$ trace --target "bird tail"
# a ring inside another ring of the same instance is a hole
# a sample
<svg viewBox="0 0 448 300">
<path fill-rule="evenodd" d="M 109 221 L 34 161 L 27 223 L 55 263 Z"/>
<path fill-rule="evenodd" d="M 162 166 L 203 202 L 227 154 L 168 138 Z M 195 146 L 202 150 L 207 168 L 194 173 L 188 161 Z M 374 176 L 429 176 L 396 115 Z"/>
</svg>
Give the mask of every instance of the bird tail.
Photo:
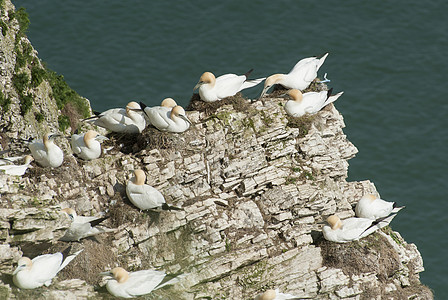
<svg viewBox="0 0 448 300">
<path fill-rule="evenodd" d="M 183 210 L 183 208 L 175 207 L 176 206 L 171 206 L 166 203 L 163 203 L 161 208 L 163 209 L 161 210 L 170 210 L 168 211 L 175 210 Z"/>
<path fill-rule="evenodd" d="M 325 60 L 329 54 L 328 52 L 326 53 L 321 57 L 320 56 L 319 62 L 317 66 L 317 70 L 318 69 L 322 66 L 325 61 Z"/>
<path fill-rule="evenodd" d="M 372 224 L 368 227 L 359 235 L 358 239 L 369 235 L 375 231 L 389 225 L 392 220 L 397 214 L 392 214 L 390 215 L 385 217 L 379 218 L 372 222 Z"/>
<path fill-rule="evenodd" d="M 250 74 L 252 73 L 254 69 L 253 68 L 251 69 L 243 75 L 246 77 L 246 81 L 248 79 Z"/>
<path fill-rule="evenodd" d="M 88 118 L 83 119 L 82 121 L 87 121 L 99 118 L 99 117 L 101 113 L 102 112 L 94 111 L 93 110 L 94 116 L 92 116 Z"/>
<path fill-rule="evenodd" d="M 241 88 L 241 90 L 256 86 L 257 85 L 262 82 L 262 81 L 266 79 L 267 78 L 260 78 L 258 79 L 246 80 L 243 84 Z"/>
<path fill-rule="evenodd" d="M 89 222 L 92 227 L 93 227 L 99 224 L 110 217 L 111 216 L 105 216 L 107 217 L 102 217 L 91 221 Z"/>
<path fill-rule="evenodd" d="M 334 95 L 332 95 L 333 88 L 331 88 L 327 93 L 327 99 L 324 103 L 322 107 L 322 108 L 331 103 L 337 100 L 344 92 L 340 92 Z"/>
<path fill-rule="evenodd" d="M 167 274 L 162 281 L 154 290 L 156 290 L 165 286 L 168 285 L 174 284 L 178 282 L 187 275 L 185 274 Z"/>
<path fill-rule="evenodd" d="M 392 213 L 396 213 L 400 211 L 402 209 L 406 207 L 404 206 L 398 206 L 396 202 L 393 203 L 393 208 Z"/>
<path fill-rule="evenodd" d="M 78 251 L 71 255 L 68 255 L 71 249 L 71 246 L 70 246 L 67 248 L 62 252 L 63 256 L 63 261 L 59 268 L 57 272 L 58 272 L 68 265 L 76 256 L 84 250 L 85 249 L 82 249 Z"/>
</svg>

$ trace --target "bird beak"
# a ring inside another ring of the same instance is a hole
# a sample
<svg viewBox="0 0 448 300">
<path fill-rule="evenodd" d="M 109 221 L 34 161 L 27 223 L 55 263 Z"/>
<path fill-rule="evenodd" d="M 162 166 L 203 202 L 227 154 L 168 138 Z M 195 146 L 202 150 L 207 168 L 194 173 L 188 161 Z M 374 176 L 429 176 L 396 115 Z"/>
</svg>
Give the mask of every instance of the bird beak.
<svg viewBox="0 0 448 300">
<path fill-rule="evenodd" d="M 184 115 L 179 114 L 179 117 L 186 121 L 187 122 L 191 125 L 192 125 L 191 121 Z"/>
<path fill-rule="evenodd" d="M 271 86 L 268 86 L 264 88 L 258 100 L 261 100 L 265 95 L 270 87 Z"/>
<path fill-rule="evenodd" d="M 57 137 L 60 137 L 62 135 L 58 134 L 51 134 L 50 136 L 49 134 L 49 139 L 53 139 Z"/>
<path fill-rule="evenodd" d="M 197 83 L 194 88 L 193 91 L 199 88 L 203 83 L 203 81 L 202 83 L 201 81 Z"/>
<path fill-rule="evenodd" d="M 111 271 L 105 271 L 107 272 L 103 272 L 99 273 L 99 275 L 104 276 L 112 276 L 112 275 Z"/>
<path fill-rule="evenodd" d="M 94 138 L 98 141 L 101 142 L 105 140 L 109 140 L 108 138 L 102 135 L 98 135 Z"/>
<path fill-rule="evenodd" d="M 24 266 L 22 265 L 20 266 L 18 266 L 14 271 L 12 274 L 13 276 L 17 274 L 18 272 L 24 268 Z"/>
</svg>

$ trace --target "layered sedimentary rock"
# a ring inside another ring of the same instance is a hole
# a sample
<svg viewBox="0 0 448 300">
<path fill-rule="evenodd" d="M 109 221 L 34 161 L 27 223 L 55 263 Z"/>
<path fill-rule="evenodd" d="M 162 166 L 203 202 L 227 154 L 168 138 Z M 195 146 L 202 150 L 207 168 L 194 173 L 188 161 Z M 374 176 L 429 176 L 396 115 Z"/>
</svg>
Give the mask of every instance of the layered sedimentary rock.
<svg viewBox="0 0 448 300">
<path fill-rule="evenodd" d="M 234 100 L 241 105 L 224 105 L 211 113 L 192 111 L 186 113 L 194 125 L 183 134 L 160 133 L 148 128 L 142 135 L 128 136 L 112 135 L 109 145 L 114 147 L 97 160 L 84 162 L 72 156 L 65 139 L 55 141 L 62 145 L 66 155 L 63 165 L 56 169 L 42 168 L 34 164 L 24 177 L 0 175 L 0 261 L 1 275 L 0 298 L 68 299 L 109 298 L 99 273 L 119 265 L 131 271 L 156 267 L 170 273 L 186 273 L 180 283 L 152 292 L 153 299 L 252 299 L 259 293 L 269 288 L 276 288 L 301 298 L 320 299 L 375 299 L 432 298 L 431 292 L 420 283 L 418 274 L 423 271 L 422 259 L 415 245 L 406 243 L 398 233 L 389 228 L 356 242 L 345 244 L 329 243 L 322 238 L 321 229 L 327 216 L 336 213 L 343 218 L 353 216 L 352 206 L 365 193 L 378 193 L 371 181 L 347 182 L 348 160 L 358 152 L 343 133 L 344 121 L 332 104 L 314 116 L 298 120 L 288 119 L 283 109 L 284 99 L 273 98 L 251 104 L 241 99 Z M 85 250 L 61 272 L 50 287 L 29 291 L 22 291 L 13 286 L 11 275 L 21 255 L 32 256 L 62 250 L 70 244 L 58 241 L 70 224 L 68 218 L 58 211 L 64 207 L 74 207 L 80 215 L 93 215 L 104 212 L 111 217 L 103 223 L 116 231 L 71 244 L 74 250 Z M 2 36 L 2 92 L 11 99 L 10 107 L 1 122 L 2 138 L 9 140 L 0 147 L 17 152 L 25 150 L 20 138 L 39 136 L 43 129 L 58 131 L 57 116 L 61 114 L 51 97 L 48 83 L 44 80 L 36 87 L 29 87 L 28 92 L 36 99 L 30 112 L 20 116 L 20 98 L 12 88 L 14 47 L 8 47 L 18 29 L 12 20 L 8 33 Z M 183 210 L 155 212 L 141 212 L 126 199 L 125 185 L 138 167 L 147 173 L 147 183 L 161 191 L 168 203 Z M 37 126 L 32 115 L 33 110 L 45 111 L 51 118 Z M 8 17 L 2 8 L 2 19 L 7 25 Z M 13 9 L 8 0 L 2 6 Z"/>
</svg>

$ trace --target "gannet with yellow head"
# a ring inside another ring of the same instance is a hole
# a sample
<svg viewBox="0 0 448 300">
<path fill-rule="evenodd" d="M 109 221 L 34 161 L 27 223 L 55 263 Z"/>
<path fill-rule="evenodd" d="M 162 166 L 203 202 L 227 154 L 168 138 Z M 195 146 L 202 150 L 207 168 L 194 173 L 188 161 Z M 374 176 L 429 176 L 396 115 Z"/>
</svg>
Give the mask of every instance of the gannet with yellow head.
<svg viewBox="0 0 448 300">
<path fill-rule="evenodd" d="M 324 62 L 329 53 L 325 53 L 321 58 L 313 57 L 305 58 L 299 61 L 292 69 L 288 74 L 276 74 L 269 76 L 266 80 L 264 84 L 264 88 L 260 96 L 260 98 L 264 97 L 267 92 L 269 88 L 278 83 L 288 89 L 294 89 L 303 90 L 307 88 L 310 84 L 317 76 L 317 72 Z"/>
<path fill-rule="evenodd" d="M 204 72 L 201 76 L 198 82 L 194 88 L 194 90 L 199 89 L 199 94 L 202 101 L 209 102 L 214 102 L 222 99 L 228 97 L 233 96 L 240 91 L 257 85 L 262 82 L 266 78 L 261 78 L 252 80 L 248 80 L 248 76 L 254 70 L 249 70 L 245 75 L 228 74 L 222 75 L 216 78 L 213 73 L 209 72 Z"/>
</svg>

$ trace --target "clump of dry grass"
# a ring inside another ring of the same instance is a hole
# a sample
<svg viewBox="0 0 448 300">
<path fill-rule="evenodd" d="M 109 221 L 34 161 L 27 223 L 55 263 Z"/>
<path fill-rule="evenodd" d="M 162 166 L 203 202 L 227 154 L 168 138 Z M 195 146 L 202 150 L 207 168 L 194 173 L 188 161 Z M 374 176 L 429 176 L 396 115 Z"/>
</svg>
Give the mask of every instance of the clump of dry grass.
<svg viewBox="0 0 448 300">
<path fill-rule="evenodd" d="M 127 154 L 135 154 L 145 149 L 147 150 L 158 149 L 168 149 L 173 148 L 177 146 L 178 142 L 175 135 L 171 133 L 166 132 L 162 132 L 157 129 L 153 127 L 148 127 L 141 133 L 136 134 L 122 133 L 115 133 L 113 132 L 108 134 L 109 141 L 105 141 L 104 144 L 105 147 L 112 146 L 122 153 Z"/>
<path fill-rule="evenodd" d="M 315 119 L 315 115 L 311 115 L 307 114 L 301 117 L 294 117 L 287 115 L 287 119 L 288 121 L 287 126 L 291 127 L 292 128 L 298 128 L 299 130 L 299 137 L 301 138 L 307 135 Z"/>
<path fill-rule="evenodd" d="M 354 241 L 349 243 L 336 243 L 325 240 L 322 236 L 315 244 L 322 249 L 323 265 L 334 268 L 339 268 L 347 275 L 375 272 L 379 280 L 384 282 L 395 274 L 399 270 L 400 260 L 398 255 L 393 248 L 385 238 L 375 233 L 358 241 Z"/>
<path fill-rule="evenodd" d="M 66 116 L 69 120 L 71 130 L 72 135 L 78 127 L 78 125 L 79 121 L 82 116 L 81 115 L 78 111 L 74 105 L 69 102 L 69 103 L 66 104 L 61 111 L 62 114 Z"/>
<path fill-rule="evenodd" d="M 198 94 L 193 94 L 189 104 L 186 109 L 188 111 L 195 111 L 204 112 L 206 117 L 207 117 L 213 114 L 222 106 L 226 105 L 230 105 L 238 112 L 247 112 L 251 105 L 249 100 L 243 97 L 242 93 L 237 93 L 236 95 L 229 97 L 223 99 L 218 101 L 212 102 L 206 102 L 201 100 Z"/>
</svg>

